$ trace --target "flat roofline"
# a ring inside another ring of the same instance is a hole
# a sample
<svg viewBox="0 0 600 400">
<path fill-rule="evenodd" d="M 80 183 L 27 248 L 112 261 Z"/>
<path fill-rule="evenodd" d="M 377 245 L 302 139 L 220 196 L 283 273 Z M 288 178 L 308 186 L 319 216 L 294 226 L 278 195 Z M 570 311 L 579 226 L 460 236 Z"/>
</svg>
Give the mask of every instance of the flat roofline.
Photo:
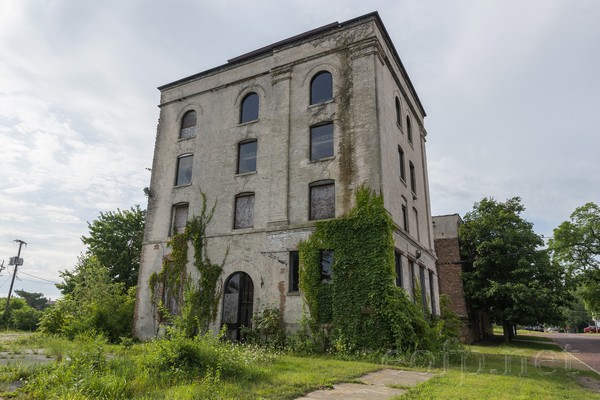
<svg viewBox="0 0 600 400">
<path fill-rule="evenodd" d="M 337 21 L 305 32 L 271 44 L 230 59 L 224 64 L 163 85 L 158 87 L 158 90 L 163 91 L 186 82 L 195 80 L 224 68 L 233 66 L 242 62 L 263 56 L 267 54 L 272 54 L 274 50 L 292 43 L 302 41 L 314 36 L 353 24 L 360 21 L 374 18 L 380 30 L 383 34 L 386 43 L 391 50 L 394 57 L 409 87 L 410 92 L 414 97 L 423 115 L 427 115 L 406 70 L 398 54 L 378 12 L 374 11 L 341 23 Z"/>
</svg>

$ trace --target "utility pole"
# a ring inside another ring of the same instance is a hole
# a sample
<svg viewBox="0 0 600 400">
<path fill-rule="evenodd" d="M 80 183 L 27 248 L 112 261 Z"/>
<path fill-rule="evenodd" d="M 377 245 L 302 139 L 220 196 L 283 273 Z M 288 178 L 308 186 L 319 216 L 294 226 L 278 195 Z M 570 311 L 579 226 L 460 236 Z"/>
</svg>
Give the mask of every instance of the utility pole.
<svg viewBox="0 0 600 400">
<path fill-rule="evenodd" d="M 18 266 L 23 264 L 23 260 L 24 259 L 20 258 L 22 247 L 23 245 L 27 245 L 27 243 L 21 240 L 17 239 L 13 241 L 19 243 L 19 248 L 17 257 L 11 257 L 9 261 L 9 265 L 14 265 L 14 270 L 13 275 L 6 302 L 6 306 L 4 312 L 4 318 L 6 318 L 9 308 L 9 304 L 14 283 L 17 271 Z"/>
</svg>

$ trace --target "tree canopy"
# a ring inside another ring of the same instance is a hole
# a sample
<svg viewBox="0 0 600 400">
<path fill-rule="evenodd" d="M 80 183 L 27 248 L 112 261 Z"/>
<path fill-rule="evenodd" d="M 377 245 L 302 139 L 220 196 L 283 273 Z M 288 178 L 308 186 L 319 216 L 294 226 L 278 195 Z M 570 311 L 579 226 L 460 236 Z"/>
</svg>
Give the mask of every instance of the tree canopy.
<svg viewBox="0 0 600 400">
<path fill-rule="evenodd" d="M 107 268 L 112 282 L 125 284 L 126 288 L 136 286 L 140 261 L 142 240 L 145 217 L 145 212 L 137 205 L 127 210 L 120 210 L 103 213 L 90 224 L 88 221 L 89 235 L 81 238 L 82 242 L 88 246 L 88 253 L 96 258 L 98 262 Z"/>
<path fill-rule="evenodd" d="M 579 288 L 585 304 L 588 310 L 597 316 L 600 315 L 600 208 L 597 204 L 590 202 L 576 209 L 571 215 L 569 220 L 562 223 L 554 230 L 550 245 L 554 260 L 562 264 L 569 271 L 574 282 Z"/>
<path fill-rule="evenodd" d="M 520 198 L 514 197 L 503 203 L 490 198 L 485 198 L 475 204 L 473 210 L 465 215 L 464 222 L 459 231 L 461 242 L 461 252 L 466 261 L 464 276 L 466 294 L 475 308 L 485 310 L 492 319 L 503 324 L 506 342 L 511 339 L 511 325 L 543 322 L 553 323 L 562 320 L 561 311 L 569 296 L 563 284 L 564 272 L 556 263 L 551 263 L 548 253 L 539 249 L 544 243 L 542 237 L 533 232 L 533 225 L 519 215 L 525 210 Z"/>
<path fill-rule="evenodd" d="M 40 311 L 48 307 L 48 300 L 43 293 L 29 292 L 22 290 L 15 290 L 15 293 L 20 297 L 24 299 L 29 306 L 39 311 Z"/>
</svg>

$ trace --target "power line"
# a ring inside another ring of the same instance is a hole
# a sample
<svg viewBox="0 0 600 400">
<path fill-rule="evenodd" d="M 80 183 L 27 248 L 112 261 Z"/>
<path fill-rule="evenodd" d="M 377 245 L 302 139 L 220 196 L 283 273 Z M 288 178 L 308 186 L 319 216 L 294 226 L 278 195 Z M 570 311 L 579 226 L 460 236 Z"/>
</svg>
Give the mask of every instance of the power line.
<svg viewBox="0 0 600 400">
<path fill-rule="evenodd" d="M 53 284 L 58 284 L 58 282 L 57 282 L 43 278 L 27 273 L 23 271 L 18 272 L 21 274 L 22 274 L 38 279 L 49 282 Z"/>
</svg>

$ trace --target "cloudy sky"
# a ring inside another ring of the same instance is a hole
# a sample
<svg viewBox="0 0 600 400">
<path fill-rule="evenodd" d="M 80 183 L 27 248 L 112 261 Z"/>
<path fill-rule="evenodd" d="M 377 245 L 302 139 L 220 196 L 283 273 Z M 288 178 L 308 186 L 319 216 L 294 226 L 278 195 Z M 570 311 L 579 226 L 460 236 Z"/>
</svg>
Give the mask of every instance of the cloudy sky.
<svg viewBox="0 0 600 400">
<path fill-rule="evenodd" d="M 464 213 L 485 195 L 501 200 L 519 195 L 527 209 L 524 217 L 533 222 L 537 232 L 546 236 L 578 206 L 600 197 L 600 0 L 392 0 L 386 1 L 310 0 L 234 1 L 152 0 L 0 0 L 0 263 L 17 254 L 16 238 L 28 242 L 21 255 L 25 259 L 14 288 L 45 293 L 51 299 L 60 296 L 52 282 L 59 282 L 58 270 L 72 268 L 84 248 L 79 238 L 87 233 L 87 223 L 104 211 L 126 209 L 135 204 L 147 205 L 141 188 L 148 185 L 158 113 L 159 92 L 156 87 L 221 64 L 238 55 L 334 21 L 340 22 L 378 10 L 427 112 L 429 174 L 433 214 Z M 12 267 L 0 273 L 0 297 L 7 294 Z"/>
</svg>

